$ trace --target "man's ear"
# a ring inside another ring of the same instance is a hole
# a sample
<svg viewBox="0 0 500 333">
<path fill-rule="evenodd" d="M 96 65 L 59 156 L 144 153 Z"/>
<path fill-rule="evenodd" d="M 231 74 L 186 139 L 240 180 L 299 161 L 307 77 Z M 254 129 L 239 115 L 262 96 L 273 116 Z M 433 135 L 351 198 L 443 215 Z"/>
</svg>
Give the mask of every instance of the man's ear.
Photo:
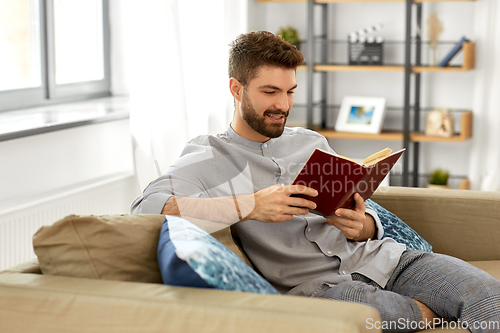
<svg viewBox="0 0 500 333">
<path fill-rule="evenodd" d="M 230 91 L 233 97 L 239 102 L 241 102 L 242 90 L 243 92 L 243 86 L 236 78 L 232 77 L 229 82 L 230 87 Z"/>
</svg>

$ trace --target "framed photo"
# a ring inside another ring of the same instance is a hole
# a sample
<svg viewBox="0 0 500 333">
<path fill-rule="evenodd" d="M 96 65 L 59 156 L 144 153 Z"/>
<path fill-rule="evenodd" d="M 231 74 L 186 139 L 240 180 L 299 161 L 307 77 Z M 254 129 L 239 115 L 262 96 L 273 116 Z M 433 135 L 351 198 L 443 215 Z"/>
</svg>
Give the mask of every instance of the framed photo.
<svg viewBox="0 0 500 333">
<path fill-rule="evenodd" d="M 385 114 L 385 98 L 373 97 L 367 97 L 345 96 L 342 101 L 340 111 L 336 122 L 335 129 L 336 131 L 380 134 Z"/>
</svg>

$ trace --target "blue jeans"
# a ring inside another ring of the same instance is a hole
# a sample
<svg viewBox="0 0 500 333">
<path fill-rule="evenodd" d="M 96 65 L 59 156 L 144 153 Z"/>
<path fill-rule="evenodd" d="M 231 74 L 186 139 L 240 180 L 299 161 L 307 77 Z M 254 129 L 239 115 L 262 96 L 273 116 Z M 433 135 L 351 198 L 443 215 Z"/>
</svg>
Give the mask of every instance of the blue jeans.
<svg viewBox="0 0 500 333">
<path fill-rule="evenodd" d="M 318 293 L 315 297 L 366 304 L 376 309 L 382 318 L 382 322 L 367 321 L 367 328 L 382 328 L 384 332 L 413 332 L 432 327 L 433 324 L 441 324 L 445 327 L 456 328 L 465 328 L 472 332 L 500 332 L 500 281 L 483 271 L 459 259 L 444 255 L 417 251 L 405 251 L 402 255 L 399 263 L 392 275 L 387 285 L 383 288 L 365 276 L 356 273 L 352 274 L 353 281 L 344 282 L 334 286 L 324 286 L 324 290 Z M 420 309 L 414 300 L 418 300 L 447 321 L 429 323 L 426 327 L 422 320 Z"/>
</svg>

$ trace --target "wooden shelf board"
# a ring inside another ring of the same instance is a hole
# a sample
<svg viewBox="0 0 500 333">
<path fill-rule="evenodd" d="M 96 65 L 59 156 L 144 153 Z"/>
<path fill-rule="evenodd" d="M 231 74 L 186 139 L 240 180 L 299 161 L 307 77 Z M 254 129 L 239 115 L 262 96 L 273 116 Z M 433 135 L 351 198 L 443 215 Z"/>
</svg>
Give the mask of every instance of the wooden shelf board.
<svg viewBox="0 0 500 333">
<path fill-rule="evenodd" d="M 314 67 L 315 71 L 396 71 L 400 72 L 404 71 L 404 66 L 369 66 L 347 65 L 315 65 Z"/>
<path fill-rule="evenodd" d="M 369 71 L 392 72 L 404 72 L 404 66 L 368 66 L 346 65 L 315 65 L 313 69 L 317 72 L 329 72 L 352 71 L 350 72 L 359 71 Z M 416 66 L 412 67 L 412 71 L 417 73 L 428 72 L 465 72 L 471 70 L 463 67 L 432 67 Z M 299 70 L 307 70 L 307 65 L 303 65 L 296 68 Z"/>
<path fill-rule="evenodd" d="M 462 66 L 443 67 L 431 66 L 413 66 L 412 71 L 416 73 L 427 72 L 465 72 L 475 68 L 475 42 L 467 42 L 463 44 L 463 56 L 464 58 Z M 317 64 L 314 67 L 314 71 L 319 72 L 351 71 L 363 71 L 398 72 L 403 72 L 406 68 L 402 65 L 395 65 L 391 66 L 387 65 L 367 66 L 361 65 Z M 307 70 L 307 65 L 298 66 L 298 70 Z"/>
<path fill-rule="evenodd" d="M 472 2 L 477 0 L 414 0 L 414 2 L 420 3 L 425 2 Z"/>
<path fill-rule="evenodd" d="M 383 132 L 379 134 L 358 133 L 350 132 L 339 132 L 332 130 L 324 129 L 326 130 L 317 130 L 317 132 L 327 138 L 344 139 L 351 139 L 374 140 L 403 141 L 403 132 Z M 428 136 L 423 133 L 410 133 L 410 141 L 415 142 L 463 142 L 469 138 L 459 134 L 450 137 L 436 137 Z"/>
<path fill-rule="evenodd" d="M 316 0 L 316 3 L 339 3 L 358 2 L 402 2 L 406 0 Z"/>
<path fill-rule="evenodd" d="M 462 142 L 468 139 L 459 134 L 454 135 L 451 137 L 438 137 L 428 136 L 423 133 L 411 133 L 410 136 L 410 140 L 414 142 Z"/>
<path fill-rule="evenodd" d="M 334 130 L 328 129 L 315 130 L 326 138 L 349 139 L 354 139 L 377 140 L 392 140 L 399 141 L 403 140 L 403 134 L 400 132 L 383 132 L 379 134 L 360 133 L 350 132 L 339 132 Z"/>
<path fill-rule="evenodd" d="M 407 0 L 316 0 L 316 3 L 340 3 L 361 2 L 404 2 Z M 468 2 L 477 1 L 475 0 L 415 0 L 413 1 L 419 3 L 426 2 Z M 285 2 L 294 3 L 292 2 L 304 3 L 308 1 L 306 0 L 259 0 L 257 1 L 262 2 L 287 3 Z"/>
<path fill-rule="evenodd" d="M 410 133 L 410 141 L 421 142 L 462 142 L 467 140 L 472 137 L 472 124 L 473 114 L 471 110 L 461 113 L 461 124 L 460 133 L 447 138 L 445 137 L 436 137 L 428 136 L 423 133 Z"/>
<path fill-rule="evenodd" d="M 454 66 L 452 67 L 434 67 L 414 66 L 416 67 L 412 67 L 412 71 L 417 73 L 426 72 L 465 72 L 469 70 L 463 67 Z"/>
<path fill-rule="evenodd" d="M 464 142 L 472 137 L 472 111 L 467 111 L 462 114 L 461 119 L 461 132 L 450 137 L 437 137 L 425 135 L 424 133 L 416 132 L 410 133 L 410 141 L 415 142 Z M 379 134 L 360 133 L 352 132 L 340 132 L 330 129 L 314 129 L 320 134 L 327 138 L 348 139 L 377 140 L 403 141 L 403 132 L 383 132 Z"/>
</svg>

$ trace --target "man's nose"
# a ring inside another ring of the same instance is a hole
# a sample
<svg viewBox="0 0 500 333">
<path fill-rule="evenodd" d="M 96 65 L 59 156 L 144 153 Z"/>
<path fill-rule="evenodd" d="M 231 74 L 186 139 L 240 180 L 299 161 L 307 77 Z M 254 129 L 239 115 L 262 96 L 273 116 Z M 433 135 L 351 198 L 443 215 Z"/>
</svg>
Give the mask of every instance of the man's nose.
<svg viewBox="0 0 500 333">
<path fill-rule="evenodd" d="M 276 108 L 284 111 L 288 111 L 290 106 L 288 94 L 281 94 L 276 104 Z"/>
</svg>

